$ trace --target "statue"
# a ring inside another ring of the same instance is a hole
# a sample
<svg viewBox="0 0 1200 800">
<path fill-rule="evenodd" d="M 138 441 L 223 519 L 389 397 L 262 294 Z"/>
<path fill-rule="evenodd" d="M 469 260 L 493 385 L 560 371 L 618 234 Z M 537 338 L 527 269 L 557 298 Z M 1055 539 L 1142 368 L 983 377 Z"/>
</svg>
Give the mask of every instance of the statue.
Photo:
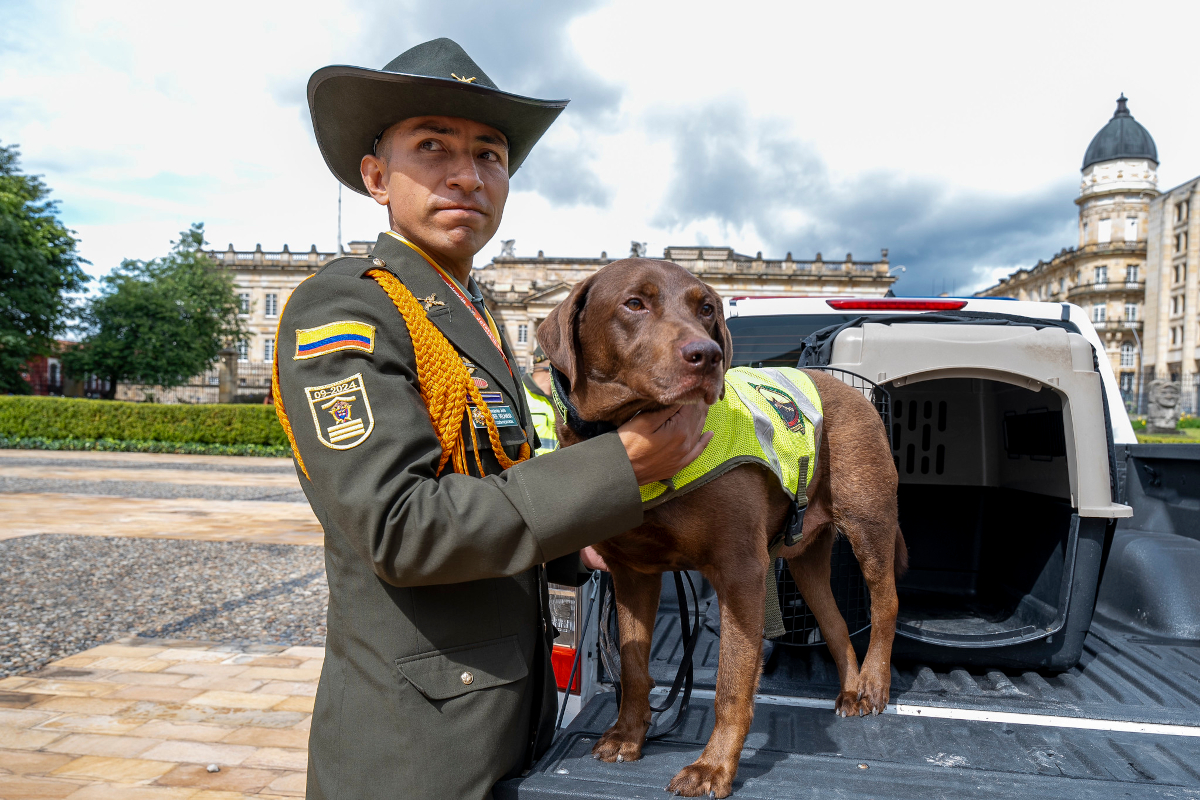
<svg viewBox="0 0 1200 800">
<path fill-rule="evenodd" d="M 1176 427 L 1180 414 L 1179 404 L 1180 396 L 1180 389 L 1178 384 L 1167 380 L 1155 379 L 1150 382 L 1148 387 L 1147 428 L 1147 433 L 1176 433 Z"/>
<path fill-rule="evenodd" d="M 515 239 L 508 239 L 506 240 L 501 240 L 501 251 L 499 255 L 500 258 L 515 258 Z"/>
<path fill-rule="evenodd" d="M 631 241 L 630 256 L 632 258 L 644 258 L 647 250 L 647 243 L 643 242 Z"/>
</svg>

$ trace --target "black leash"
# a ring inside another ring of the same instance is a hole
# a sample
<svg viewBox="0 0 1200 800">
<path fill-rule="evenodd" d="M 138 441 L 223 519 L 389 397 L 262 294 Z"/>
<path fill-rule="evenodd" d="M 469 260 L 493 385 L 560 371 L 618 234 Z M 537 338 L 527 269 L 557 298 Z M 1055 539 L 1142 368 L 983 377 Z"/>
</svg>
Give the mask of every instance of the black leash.
<svg viewBox="0 0 1200 800">
<path fill-rule="evenodd" d="M 689 707 L 694 681 L 693 657 L 702 627 L 697 593 L 690 575 L 685 572 L 675 571 L 674 578 L 679 608 L 682 639 L 685 643 L 683 655 L 675 678 L 664 702 L 659 706 L 651 705 L 651 711 L 660 715 L 668 710 L 679 700 L 679 708 L 670 725 L 664 729 L 647 734 L 646 740 L 661 738 L 674 731 L 681 723 Z M 621 700 L 619 643 L 614 640 L 611 618 L 614 594 L 611 585 L 611 577 L 606 574 L 602 577 L 600 590 L 603 596 L 600 613 L 599 652 L 606 671 L 613 680 L 619 709 Z M 684 590 L 685 578 L 691 595 L 694 619 L 689 619 L 687 595 Z"/>
</svg>

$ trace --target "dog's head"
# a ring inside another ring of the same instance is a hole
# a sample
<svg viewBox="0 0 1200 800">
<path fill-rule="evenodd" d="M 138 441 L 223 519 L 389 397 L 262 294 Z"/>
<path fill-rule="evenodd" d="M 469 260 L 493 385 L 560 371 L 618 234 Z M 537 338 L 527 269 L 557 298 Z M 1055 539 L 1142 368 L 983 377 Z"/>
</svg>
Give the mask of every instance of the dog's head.
<svg viewBox="0 0 1200 800">
<path fill-rule="evenodd" d="M 551 362 L 565 377 L 573 403 L 583 419 L 621 424 L 638 412 L 680 404 L 716 402 L 723 394 L 724 376 L 732 357 L 732 341 L 723 317 L 721 300 L 715 291 L 685 269 L 668 261 L 633 258 L 613 262 L 575 286 L 566 299 L 550 313 L 537 330 L 538 341 Z"/>
</svg>

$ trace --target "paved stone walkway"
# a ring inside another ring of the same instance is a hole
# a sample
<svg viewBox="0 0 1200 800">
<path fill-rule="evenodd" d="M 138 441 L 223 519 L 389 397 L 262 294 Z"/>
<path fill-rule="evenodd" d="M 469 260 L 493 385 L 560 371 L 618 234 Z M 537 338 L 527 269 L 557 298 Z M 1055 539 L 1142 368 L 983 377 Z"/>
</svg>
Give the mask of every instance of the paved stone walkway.
<svg viewBox="0 0 1200 800">
<path fill-rule="evenodd" d="M 0 450 L 0 483 L 9 489 L 0 493 L 0 539 L 43 533 L 190 539 L 288 544 L 322 545 L 324 534 L 304 499 L 290 459 L 97 452 Z M 220 499 L 232 491 L 253 494 L 266 498 L 288 497 L 289 502 L 270 499 Z"/>
<path fill-rule="evenodd" d="M 324 655 L 324 648 L 253 646 L 244 649 L 209 643 L 125 639 L 61 659 L 40 672 L 0 679 L 0 799 L 68 798 L 74 800 L 222 800 L 293 797 L 304 795 L 307 742 L 314 693 Z M 220 772 L 206 770 L 213 763 Z"/>
</svg>

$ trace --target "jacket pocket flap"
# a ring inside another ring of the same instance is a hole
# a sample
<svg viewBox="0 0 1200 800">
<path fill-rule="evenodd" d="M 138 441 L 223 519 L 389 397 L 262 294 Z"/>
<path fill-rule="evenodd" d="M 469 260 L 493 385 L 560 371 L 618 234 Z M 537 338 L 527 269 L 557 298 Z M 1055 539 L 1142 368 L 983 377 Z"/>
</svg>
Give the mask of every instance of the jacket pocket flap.
<svg viewBox="0 0 1200 800">
<path fill-rule="evenodd" d="M 444 700 L 478 690 L 509 684 L 528 676 L 528 667 L 521 653 L 517 636 L 513 635 L 504 638 L 433 653 L 407 657 L 396 661 L 397 667 L 407 680 L 425 696 L 432 700 Z"/>
</svg>

